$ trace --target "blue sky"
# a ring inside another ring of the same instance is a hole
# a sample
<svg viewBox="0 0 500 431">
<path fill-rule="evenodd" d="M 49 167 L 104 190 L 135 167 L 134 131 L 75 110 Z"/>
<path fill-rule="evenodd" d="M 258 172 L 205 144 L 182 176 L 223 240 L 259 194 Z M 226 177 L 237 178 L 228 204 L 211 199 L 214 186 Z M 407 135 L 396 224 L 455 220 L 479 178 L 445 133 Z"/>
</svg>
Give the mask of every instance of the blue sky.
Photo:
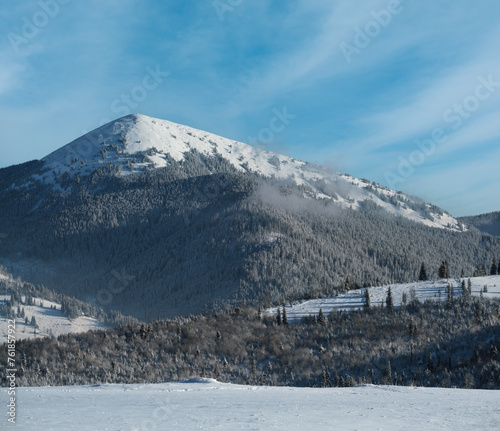
<svg viewBox="0 0 500 431">
<path fill-rule="evenodd" d="M 181 123 L 304 160 L 318 163 L 422 197 L 457 216 L 499 211 L 500 125 L 500 4 L 495 0 L 396 1 L 310 0 L 271 1 L 265 0 L 150 1 L 130 0 L 51 0 L 12 2 L 1 0 L 0 30 L 0 167 L 40 158 L 107 121 L 135 112 Z M 286 114 L 286 122 L 275 119 Z"/>
</svg>

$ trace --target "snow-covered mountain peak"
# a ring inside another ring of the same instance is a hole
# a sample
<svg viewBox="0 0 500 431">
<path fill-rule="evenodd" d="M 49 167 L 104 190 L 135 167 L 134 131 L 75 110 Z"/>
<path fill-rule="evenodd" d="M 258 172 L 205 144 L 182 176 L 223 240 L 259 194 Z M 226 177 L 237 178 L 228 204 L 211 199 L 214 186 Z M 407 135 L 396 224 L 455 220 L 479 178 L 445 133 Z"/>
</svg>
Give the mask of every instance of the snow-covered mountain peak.
<svg viewBox="0 0 500 431">
<path fill-rule="evenodd" d="M 128 175 L 148 169 L 168 166 L 168 155 L 176 161 L 184 160 L 186 153 L 195 150 L 205 155 L 220 156 L 227 160 L 240 171 L 250 170 L 266 176 L 275 176 L 279 178 L 291 178 L 300 184 L 304 182 L 298 170 L 306 163 L 291 158 L 260 150 L 251 146 L 183 125 L 138 114 L 133 114 L 116 120 L 88 133 L 42 159 L 50 173 L 43 179 L 48 180 L 51 172 L 57 176 L 67 173 L 71 176 L 87 174 L 102 166 L 113 165 L 118 167 L 121 175 Z M 139 155 L 144 156 L 137 161 Z"/>
<path fill-rule="evenodd" d="M 463 226 L 455 219 L 439 209 L 420 200 L 389 189 L 369 181 L 356 178 L 346 174 L 342 175 L 325 168 L 272 152 L 262 150 L 246 144 L 218 136 L 214 134 L 175 123 L 138 114 L 132 114 L 104 125 L 93 131 L 86 134 L 42 159 L 44 170 L 41 174 L 35 175 L 33 179 L 52 184 L 59 189 L 61 175 L 72 177 L 87 175 L 102 167 L 114 168 L 118 175 L 127 176 L 158 168 L 167 168 L 172 161 L 180 162 L 186 159 L 186 155 L 194 150 L 206 156 L 220 157 L 226 160 L 239 171 L 257 173 L 265 177 L 287 180 L 305 187 L 304 197 L 334 203 L 344 208 L 361 209 L 369 201 L 395 215 L 404 217 L 429 226 L 457 230 L 464 230 Z"/>
</svg>

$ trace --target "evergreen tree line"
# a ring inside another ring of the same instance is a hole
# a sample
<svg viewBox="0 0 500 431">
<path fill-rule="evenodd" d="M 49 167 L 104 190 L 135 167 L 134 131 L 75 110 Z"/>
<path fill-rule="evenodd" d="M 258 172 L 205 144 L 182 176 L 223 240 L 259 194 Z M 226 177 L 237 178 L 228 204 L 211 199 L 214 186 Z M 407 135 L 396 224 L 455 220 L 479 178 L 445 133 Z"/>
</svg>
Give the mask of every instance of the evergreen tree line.
<svg viewBox="0 0 500 431">
<path fill-rule="evenodd" d="M 397 307 L 388 299 L 384 307 L 367 307 L 363 310 L 348 312 L 321 313 L 292 323 L 282 311 L 277 319 L 251 307 L 144 324 L 129 325 L 105 331 L 93 331 L 83 334 L 69 334 L 53 338 L 19 341 L 16 346 L 20 369 L 17 384 L 21 386 L 159 382 L 183 380 L 197 376 L 212 377 L 224 382 L 261 385 L 328 386 L 350 386 L 363 383 L 492 389 L 500 389 L 500 301 L 466 295 L 467 285 L 464 280 L 464 292 L 459 296 L 448 292 L 442 302 L 426 300 L 423 304 L 415 297 Z M 0 361 L 6 362 L 7 349 L 0 349 Z M 2 386 L 8 385 L 4 371 L 0 370 Z"/>
<path fill-rule="evenodd" d="M 478 277 L 490 275 L 500 275 L 500 261 L 497 266 L 497 260 L 493 258 L 490 265 L 487 271 L 487 264 L 477 265 L 473 272 L 472 277 Z M 450 278 L 450 271 L 448 262 L 445 260 L 440 264 L 438 271 L 438 277 L 442 279 L 446 278 Z M 424 262 L 422 262 L 420 268 L 419 277 L 419 281 L 425 281 L 429 280 Z M 460 277 L 465 277 L 465 273 L 463 269 L 462 269 Z"/>
</svg>

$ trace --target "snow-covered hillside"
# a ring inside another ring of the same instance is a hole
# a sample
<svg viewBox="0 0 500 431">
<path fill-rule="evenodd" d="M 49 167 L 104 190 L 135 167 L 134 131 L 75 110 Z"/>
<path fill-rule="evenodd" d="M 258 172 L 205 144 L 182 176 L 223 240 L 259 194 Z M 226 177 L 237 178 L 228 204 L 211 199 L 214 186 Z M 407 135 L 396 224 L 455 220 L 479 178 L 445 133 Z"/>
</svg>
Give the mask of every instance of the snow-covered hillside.
<svg viewBox="0 0 500 431">
<path fill-rule="evenodd" d="M 417 199 L 365 180 L 361 180 L 347 175 L 340 175 L 328 169 L 271 152 L 262 150 L 249 145 L 175 123 L 137 114 L 133 114 L 119 119 L 103 126 L 79 138 L 42 159 L 45 168 L 43 172 L 33 176 L 33 180 L 38 180 L 52 184 L 59 190 L 59 178 L 66 172 L 70 177 L 86 175 L 100 167 L 116 167 L 121 175 L 125 176 L 149 169 L 167 167 L 170 160 L 183 161 L 187 152 L 194 150 L 207 156 L 218 156 L 228 161 L 237 169 L 243 172 L 250 171 L 269 177 L 291 181 L 299 185 L 305 185 L 310 191 L 304 195 L 309 198 L 330 201 L 345 208 L 359 209 L 367 199 L 389 212 L 429 226 L 461 231 L 466 228 L 454 218 L 436 208 Z"/>
<path fill-rule="evenodd" d="M 51 336 L 57 336 L 68 333 L 77 333 L 100 329 L 106 329 L 108 326 L 92 317 L 80 316 L 75 319 L 71 320 L 62 313 L 60 304 L 39 298 L 34 298 L 34 305 L 20 305 L 21 309 L 24 309 L 25 317 L 29 319 L 27 325 L 24 318 L 16 318 L 16 340 L 31 338 L 41 338 Z M 0 343 L 7 339 L 8 321 L 4 316 L 0 316 Z M 10 295 L 0 295 L 0 309 L 6 299 L 10 299 Z M 34 316 L 38 329 L 29 323 Z"/>
<path fill-rule="evenodd" d="M 386 299 L 389 287 L 391 288 L 391 292 L 395 306 L 400 306 L 404 292 L 410 301 L 412 294 L 422 302 L 428 299 L 445 301 L 447 296 L 445 290 L 448 285 L 452 285 L 456 297 L 462 293 L 461 279 L 444 280 L 398 284 L 369 288 L 371 307 L 380 306 Z M 293 320 L 318 314 L 320 309 L 326 315 L 333 311 L 361 309 L 365 302 L 365 289 L 356 289 L 339 295 L 335 297 L 316 299 L 310 300 L 297 304 L 285 306 L 288 320 Z M 477 277 L 471 278 L 472 294 L 478 296 L 482 294 L 485 298 L 500 298 L 500 274 L 495 276 Z M 272 314 L 276 314 L 276 308 L 267 311 Z"/>
<path fill-rule="evenodd" d="M 220 383 L 210 379 L 195 379 L 191 382 L 150 385 L 100 385 L 90 386 L 18 388 L 16 396 L 17 404 L 16 425 L 5 424 L 20 431 L 113 430 L 139 431 L 176 430 L 314 430 L 434 430 L 445 431 L 500 430 L 500 391 L 469 390 L 385 386 L 362 386 L 350 388 L 330 388 L 326 389 L 240 386 Z M 7 389 L 1 389 L 2 405 L 7 406 Z"/>
</svg>

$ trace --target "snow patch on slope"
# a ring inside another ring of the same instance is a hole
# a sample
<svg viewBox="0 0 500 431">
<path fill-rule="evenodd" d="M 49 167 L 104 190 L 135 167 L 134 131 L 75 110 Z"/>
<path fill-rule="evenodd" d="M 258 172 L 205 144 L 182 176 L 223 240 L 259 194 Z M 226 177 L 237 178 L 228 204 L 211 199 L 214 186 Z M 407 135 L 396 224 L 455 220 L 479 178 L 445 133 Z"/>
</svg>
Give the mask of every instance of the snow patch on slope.
<svg viewBox="0 0 500 431">
<path fill-rule="evenodd" d="M 34 305 L 20 305 L 21 309 L 24 309 L 25 315 L 30 323 L 33 316 L 35 318 L 38 329 L 30 324 L 26 324 L 24 318 L 16 318 L 16 331 L 15 336 L 17 340 L 33 338 L 43 338 L 51 336 L 57 337 L 57 336 L 69 333 L 77 333 L 86 332 L 90 330 L 107 329 L 110 327 L 92 317 L 84 316 L 80 316 L 75 319 L 71 320 L 62 313 L 60 304 L 39 298 L 34 298 Z M 8 320 L 4 316 L 0 318 L 0 340 L 6 340 L 8 332 Z M 6 300 L 10 300 L 10 295 L 0 295 L 0 309 Z"/>
<path fill-rule="evenodd" d="M 461 279 L 443 280 L 406 283 L 369 288 L 371 307 L 379 307 L 386 298 L 390 286 L 395 307 L 400 306 L 405 293 L 409 302 L 413 293 L 416 299 L 422 302 L 426 300 L 446 301 L 445 289 L 449 285 L 453 287 L 455 298 L 462 294 Z M 350 291 L 334 297 L 315 299 L 292 305 L 286 306 L 287 319 L 291 321 L 305 317 L 318 315 L 320 308 L 325 315 L 337 311 L 349 311 L 363 308 L 365 300 L 365 288 Z M 478 296 L 482 294 L 486 298 L 500 298 L 500 275 L 477 277 L 470 278 L 472 295 Z M 274 316 L 278 311 L 274 308 L 266 311 Z M 485 285 L 488 292 L 484 292 Z"/>
</svg>

